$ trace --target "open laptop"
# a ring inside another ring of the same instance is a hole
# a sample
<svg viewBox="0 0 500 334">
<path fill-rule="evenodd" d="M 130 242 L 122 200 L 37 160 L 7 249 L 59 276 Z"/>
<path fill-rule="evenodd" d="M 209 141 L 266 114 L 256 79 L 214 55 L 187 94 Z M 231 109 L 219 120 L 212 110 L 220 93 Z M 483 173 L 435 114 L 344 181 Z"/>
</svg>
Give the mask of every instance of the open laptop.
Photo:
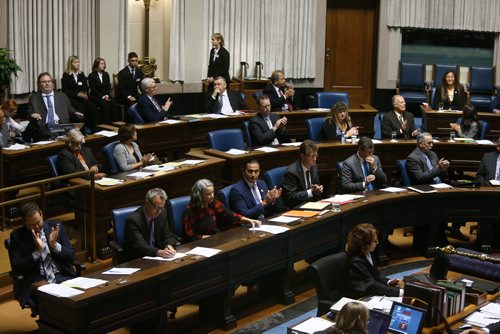
<svg viewBox="0 0 500 334">
<path fill-rule="evenodd" d="M 423 326 L 424 325 L 426 310 L 415 307 L 397 302 L 393 302 L 390 314 L 391 318 L 388 330 L 386 331 L 389 333 L 416 334 L 420 334 Z"/>
<path fill-rule="evenodd" d="M 369 311 L 368 328 L 368 334 L 386 334 L 391 320 L 390 314 L 379 311 L 373 309 Z"/>
<path fill-rule="evenodd" d="M 450 266 L 450 261 L 448 257 L 444 253 L 439 250 L 438 249 L 436 255 L 432 263 L 429 274 L 414 274 L 404 277 L 404 281 L 408 283 L 409 282 L 413 282 L 417 281 L 422 283 L 435 284 L 439 280 L 445 280 Z"/>
</svg>

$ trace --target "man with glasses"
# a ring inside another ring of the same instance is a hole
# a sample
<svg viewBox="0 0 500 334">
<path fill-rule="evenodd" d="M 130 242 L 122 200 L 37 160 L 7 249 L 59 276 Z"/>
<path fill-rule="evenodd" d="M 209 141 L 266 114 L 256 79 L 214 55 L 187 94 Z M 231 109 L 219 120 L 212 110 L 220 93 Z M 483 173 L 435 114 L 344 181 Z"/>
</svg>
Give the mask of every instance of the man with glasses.
<svg viewBox="0 0 500 334">
<path fill-rule="evenodd" d="M 151 78 L 146 78 L 141 81 L 141 88 L 144 93 L 139 96 L 137 103 L 137 109 L 139 113 L 143 119 L 146 123 L 152 122 L 156 122 L 164 120 L 167 118 L 167 114 L 173 102 L 169 97 L 163 105 L 155 96 L 157 87 L 155 80 Z"/>
<path fill-rule="evenodd" d="M 124 250 L 124 257 L 127 261 L 145 256 L 158 256 L 166 258 L 172 257 L 176 254 L 175 247 L 179 242 L 180 238 L 170 231 L 165 208 L 167 196 L 164 190 L 159 188 L 153 188 L 148 191 L 143 206 L 137 209 L 127 217 L 125 224 L 123 252 Z"/>
<path fill-rule="evenodd" d="M 284 173 L 282 186 L 285 203 L 289 208 L 294 207 L 302 203 L 309 201 L 316 201 L 320 199 L 323 192 L 323 187 L 320 183 L 316 162 L 318 155 L 318 148 L 316 144 L 310 140 L 306 140 L 301 143 L 299 150 L 300 154 L 300 159 L 288 166 L 288 170 Z"/>
</svg>

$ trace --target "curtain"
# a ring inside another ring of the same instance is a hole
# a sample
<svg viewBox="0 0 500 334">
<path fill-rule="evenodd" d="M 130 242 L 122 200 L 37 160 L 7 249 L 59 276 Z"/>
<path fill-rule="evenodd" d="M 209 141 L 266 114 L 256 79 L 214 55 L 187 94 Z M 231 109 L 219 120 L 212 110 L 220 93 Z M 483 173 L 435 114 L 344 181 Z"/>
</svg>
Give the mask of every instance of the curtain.
<svg viewBox="0 0 500 334">
<path fill-rule="evenodd" d="M 9 49 L 15 50 L 14 56 L 22 71 L 18 75 L 18 79 L 14 78 L 11 87 L 11 93 L 16 94 L 28 93 L 37 89 L 36 80 L 39 73 L 47 71 L 57 80 L 57 87 L 60 88 L 60 80 L 66 66 L 67 58 L 72 55 L 76 55 L 80 58 L 81 70 L 88 74 L 91 68 L 95 53 L 95 43 L 96 31 L 95 27 L 96 15 L 96 0 L 54 0 L 50 1 L 42 0 L 8 0 L 8 10 L 9 24 L 8 41 Z"/>
<path fill-rule="evenodd" d="M 437 29 L 464 30 L 475 31 L 496 32 L 500 32 L 500 21 L 499 17 L 500 9 L 500 1 L 496 0 L 421 0 L 417 1 L 413 0 L 388 0 L 387 22 L 389 27 L 407 27 Z"/>
<path fill-rule="evenodd" d="M 185 4 L 184 0 L 176 0 L 172 2 L 170 38 L 170 49 L 169 72 L 169 78 L 172 80 L 185 80 L 185 72 L 184 51 L 185 29 Z"/>
</svg>

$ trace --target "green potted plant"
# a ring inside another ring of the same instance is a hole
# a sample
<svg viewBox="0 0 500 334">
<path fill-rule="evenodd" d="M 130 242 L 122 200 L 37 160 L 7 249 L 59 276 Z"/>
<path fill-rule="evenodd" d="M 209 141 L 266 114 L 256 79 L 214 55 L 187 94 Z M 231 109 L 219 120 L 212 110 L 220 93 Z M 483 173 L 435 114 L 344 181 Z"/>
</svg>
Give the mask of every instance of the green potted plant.
<svg viewBox="0 0 500 334">
<path fill-rule="evenodd" d="M 13 73 L 17 78 L 17 72 L 22 70 L 16 62 L 11 56 L 12 51 L 4 48 L 0 48 L 0 85 L 9 85 Z"/>
</svg>

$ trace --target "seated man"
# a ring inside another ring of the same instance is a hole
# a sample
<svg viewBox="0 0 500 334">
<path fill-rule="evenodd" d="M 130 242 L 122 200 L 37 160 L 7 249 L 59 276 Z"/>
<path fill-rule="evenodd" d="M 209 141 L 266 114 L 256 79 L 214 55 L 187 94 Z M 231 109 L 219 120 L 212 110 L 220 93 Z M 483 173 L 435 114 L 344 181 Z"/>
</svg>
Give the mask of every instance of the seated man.
<svg viewBox="0 0 500 334">
<path fill-rule="evenodd" d="M 86 142 L 85 141 L 84 137 L 80 131 L 75 129 L 70 129 L 65 137 L 65 146 L 58 155 L 57 166 L 60 174 L 69 174 L 86 170 L 90 170 L 94 172 L 94 179 L 100 179 L 107 175 L 102 170 L 102 166 L 97 161 L 89 148 L 81 145 Z M 90 176 L 85 177 L 90 179 Z"/>
<path fill-rule="evenodd" d="M 119 71 L 118 76 L 118 94 L 117 98 L 118 102 L 126 106 L 127 108 L 136 103 L 139 96 L 138 87 L 144 77 L 143 71 L 138 67 L 138 55 L 134 52 L 130 52 L 127 59 L 129 64 L 126 67 Z"/>
<path fill-rule="evenodd" d="M 269 97 L 271 104 L 271 111 L 291 111 L 295 109 L 293 98 L 295 93 L 294 88 L 290 86 L 286 86 L 286 80 L 284 72 L 280 70 L 275 70 L 271 75 L 271 84 L 267 85 L 263 90 L 263 94 L 267 95 Z"/>
<path fill-rule="evenodd" d="M 500 90 L 498 90 L 497 93 L 496 97 L 494 99 L 491 103 L 490 108 L 491 109 L 493 113 L 500 114 Z"/>
<path fill-rule="evenodd" d="M 492 152 L 485 153 L 482 158 L 479 168 L 476 175 L 476 179 L 482 184 L 480 185 L 491 186 L 489 180 L 496 180 L 500 181 L 500 138 L 497 139 L 496 151 Z"/>
<path fill-rule="evenodd" d="M 358 143 L 358 152 L 345 160 L 344 159 L 341 176 L 342 193 L 350 193 L 360 191 L 379 189 L 387 184 L 387 178 L 382 168 L 379 157 L 373 154 L 374 150 L 374 145 L 371 139 L 367 137 L 361 137 Z"/>
<path fill-rule="evenodd" d="M 8 147 L 11 143 L 11 141 L 10 132 L 7 124 L 6 123 L 4 113 L 2 109 L 0 109 L 0 148 Z"/>
<path fill-rule="evenodd" d="M 254 147 L 269 145 L 276 145 L 283 143 L 290 142 L 286 128 L 287 120 L 286 116 L 281 118 L 277 115 L 270 112 L 270 100 L 268 96 L 263 94 L 258 99 L 258 113 L 249 120 L 249 130 L 252 143 Z"/>
<path fill-rule="evenodd" d="M 155 96 L 157 85 L 154 79 L 150 78 L 144 78 L 141 82 L 141 88 L 143 92 L 138 98 L 137 105 L 137 109 L 140 115 L 146 123 L 152 122 L 156 122 L 161 121 L 167 118 L 167 114 L 173 102 L 169 97 L 162 106 Z"/>
<path fill-rule="evenodd" d="M 167 198 L 165 191 L 159 188 L 153 188 L 148 191 L 143 206 L 139 208 L 127 217 L 125 224 L 123 253 L 124 251 L 124 259 L 127 261 L 145 256 L 173 257 L 176 253 L 174 247 L 179 244 L 179 237 L 172 232 L 170 230 L 167 218 L 167 213 L 164 208 Z"/>
<path fill-rule="evenodd" d="M 44 221 L 42 212 L 36 203 L 32 202 L 23 205 L 21 209 L 24 220 L 23 226 L 12 232 L 10 236 L 11 242 L 12 268 L 15 273 L 23 276 L 22 286 L 20 286 L 20 302 L 23 307 L 31 307 L 33 312 L 36 314 L 36 303 L 31 295 L 32 289 L 31 284 L 38 281 L 46 281 L 50 283 L 60 283 L 76 276 L 72 263 L 74 260 L 75 253 L 62 223 L 58 221 Z"/>
<path fill-rule="evenodd" d="M 274 188 L 269 190 L 265 182 L 259 178 L 260 172 L 260 167 L 258 161 L 253 159 L 245 163 L 242 171 L 243 173 L 243 178 L 232 187 L 230 194 L 230 206 L 232 210 L 246 217 L 260 220 L 275 213 L 277 207 L 276 203 L 281 195 L 281 188 Z"/>
<path fill-rule="evenodd" d="M 319 200 L 323 191 L 323 186 L 319 182 L 319 177 L 316 162 L 318 155 L 318 148 L 316 144 L 310 140 L 306 140 L 301 143 L 299 150 L 300 152 L 300 159 L 288 166 L 287 170 L 283 176 L 283 190 L 285 203 L 289 208 L 294 207 L 304 202 Z"/>
<path fill-rule="evenodd" d="M 72 106 L 68 97 L 63 93 L 53 89 L 53 79 L 49 73 L 44 72 L 39 75 L 37 80 L 38 86 L 38 91 L 30 96 L 28 104 L 29 112 L 31 119 L 29 124 L 23 135 L 24 140 L 29 142 L 32 138 L 35 141 L 52 138 L 54 136 L 50 131 L 56 127 L 56 124 L 63 124 L 73 122 L 82 122 L 85 116 L 80 112 L 76 112 Z"/>
<path fill-rule="evenodd" d="M 207 113 L 224 114 L 230 114 L 235 112 L 238 110 L 244 110 L 248 109 L 248 108 L 239 91 L 227 90 L 227 85 L 225 79 L 220 76 L 216 76 L 213 82 L 214 89 L 212 93 L 208 98 L 206 107 Z"/>
<path fill-rule="evenodd" d="M 384 138 L 391 138 L 393 132 L 396 133 L 396 138 L 409 139 L 416 137 L 418 133 L 418 129 L 415 129 L 414 118 L 412 113 L 406 111 L 406 104 L 404 98 L 400 95 L 393 95 L 392 100 L 393 110 L 385 113 L 382 123 L 382 132 Z"/>
</svg>

